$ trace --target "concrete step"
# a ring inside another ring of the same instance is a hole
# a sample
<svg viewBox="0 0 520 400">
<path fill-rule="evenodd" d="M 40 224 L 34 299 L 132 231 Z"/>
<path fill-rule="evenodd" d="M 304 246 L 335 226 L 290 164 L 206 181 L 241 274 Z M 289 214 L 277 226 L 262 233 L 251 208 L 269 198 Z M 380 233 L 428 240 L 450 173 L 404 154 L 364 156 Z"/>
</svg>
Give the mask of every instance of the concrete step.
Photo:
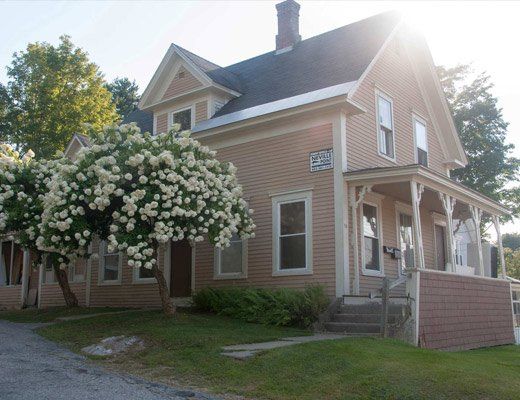
<svg viewBox="0 0 520 400">
<path fill-rule="evenodd" d="M 342 333 L 365 334 L 376 334 L 380 332 L 380 324 L 374 323 L 357 323 L 339 322 L 335 322 L 334 321 L 325 323 L 325 328 L 330 332 Z"/>
<path fill-rule="evenodd" d="M 381 314 L 382 308 L 381 303 L 367 303 L 365 304 L 355 304 L 341 305 L 339 311 L 340 313 L 347 314 Z M 389 304 L 388 309 L 388 313 L 391 314 L 401 315 L 403 311 L 403 306 L 396 304 Z"/>
<path fill-rule="evenodd" d="M 335 322 L 360 323 L 380 323 L 381 319 L 381 314 L 372 313 L 366 314 L 339 313 L 332 316 L 332 321 Z M 396 322 L 396 320 L 401 316 L 398 314 L 388 314 L 388 322 L 392 324 Z"/>
</svg>

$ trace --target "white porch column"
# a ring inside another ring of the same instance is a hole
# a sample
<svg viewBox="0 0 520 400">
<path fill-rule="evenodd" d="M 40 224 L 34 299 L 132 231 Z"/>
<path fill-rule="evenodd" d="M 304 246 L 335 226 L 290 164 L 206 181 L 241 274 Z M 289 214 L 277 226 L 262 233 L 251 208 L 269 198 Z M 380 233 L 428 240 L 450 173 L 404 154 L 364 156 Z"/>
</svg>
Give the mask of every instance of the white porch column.
<svg viewBox="0 0 520 400">
<path fill-rule="evenodd" d="M 414 238 L 415 254 L 416 264 L 419 269 L 425 269 L 424 253 L 422 237 L 422 232 L 420 214 L 420 205 L 422 194 L 424 190 L 424 186 L 412 180 L 410 183 L 412 203 L 413 215 L 413 228 Z"/>
<path fill-rule="evenodd" d="M 497 240 L 498 250 L 501 267 L 501 274 L 503 279 L 506 279 L 507 274 L 506 271 L 505 260 L 503 248 L 502 239 L 500 228 L 500 221 L 499 216 L 495 215 L 492 216 L 493 223 L 495 227 L 497 235 Z"/>
<path fill-rule="evenodd" d="M 360 191 L 358 198 L 357 193 L 357 187 L 349 187 L 349 203 L 351 208 L 352 220 L 352 239 L 353 261 L 354 272 L 353 289 L 352 291 L 354 295 L 359 295 L 360 289 L 360 270 L 359 259 L 360 257 L 358 241 L 359 237 L 358 230 L 358 217 L 357 212 L 359 205 L 364 199 L 367 192 L 371 191 L 371 186 L 363 186 Z"/>
<path fill-rule="evenodd" d="M 482 249 L 482 244 L 480 226 L 481 224 L 482 210 L 475 206 L 469 204 L 469 207 L 476 231 L 477 248 L 478 254 L 478 265 L 477 274 L 484 277 L 484 267 Z"/>
<path fill-rule="evenodd" d="M 23 255 L 22 277 L 21 300 L 21 306 L 24 307 L 26 303 L 28 291 L 28 287 L 30 271 L 30 251 L 24 248 Z"/>
<path fill-rule="evenodd" d="M 446 216 L 446 227 L 448 238 L 447 242 L 449 259 L 449 268 L 447 268 L 448 272 L 456 272 L 456 265 L 455 244 L 453 232 L 453 212 L 456 201 L 456 199 L 446 194 L 438 192 L 439 197 L 443 206 Z"/>
</svg>

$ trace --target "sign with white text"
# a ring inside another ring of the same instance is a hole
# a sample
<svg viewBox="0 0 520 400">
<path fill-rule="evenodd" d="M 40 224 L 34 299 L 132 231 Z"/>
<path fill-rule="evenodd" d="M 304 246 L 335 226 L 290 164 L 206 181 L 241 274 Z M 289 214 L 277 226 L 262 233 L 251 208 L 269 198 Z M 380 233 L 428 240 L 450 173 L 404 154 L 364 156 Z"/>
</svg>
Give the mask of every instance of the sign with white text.
<svg viewBox="0 0 520 400">
<path fill-rule="evenodd" d="M 327 150 L 322 150 L 310 153 L 310 172 L 314 172 L 331 169 L 333 168 L 333 149 L 325 149 Z"/>
</svg>

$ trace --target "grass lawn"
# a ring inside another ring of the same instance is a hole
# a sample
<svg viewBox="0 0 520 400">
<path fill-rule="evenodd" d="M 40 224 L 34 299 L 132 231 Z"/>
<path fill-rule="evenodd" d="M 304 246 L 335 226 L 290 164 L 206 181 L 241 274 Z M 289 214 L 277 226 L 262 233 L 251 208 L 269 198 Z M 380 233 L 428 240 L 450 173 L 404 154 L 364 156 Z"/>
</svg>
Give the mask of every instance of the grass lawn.
<svg viewBox="0 0 520 400">
<path fill-rule="evenodd" d="M 2 319 L 14 322 L 37 323 L 52 322 L 57 318 L 88 314 L 93 314 L 111 312 L 124 310 L 124 308 L 119 308 L 97 307 L 93 308 L 81 307 L 70 308 L 62 307 L 52 307 L 54 308 L 42 309 L 30 309 L 7 311 L 0 311 L 0 320 Z"/>
<path fill-rule="evenodd" d="M 181 312 L 173 319 L 167 320 L 158 312 L 137 312 L 103 316 L 82 320 L 64 322 L 42 328 L 39 333 L 48 338 L 62 343 L 75 350 L 109 336 L 123 334 L 135 334 L 146 340 L 147 347 L 145 351 L 100 361 L 107 366 L 160 381 L 207 389 L 217 393 L 231 393 L 259 399 L 455 399 L 511 399 L 520 397 L 520 346 L 511 346 L 451 353 L 419 349 L 397 341 L 368 338 L 348 338 L 336 341 L 309 343 L 264 352 L 247 361 L 238 361 L 224 357 L 219 354 L 223 345 L 271 340 L 282 337 L 309 333 L 294 329 L 270 327 L 246 323 L 219 316 Z"/>
</svg>

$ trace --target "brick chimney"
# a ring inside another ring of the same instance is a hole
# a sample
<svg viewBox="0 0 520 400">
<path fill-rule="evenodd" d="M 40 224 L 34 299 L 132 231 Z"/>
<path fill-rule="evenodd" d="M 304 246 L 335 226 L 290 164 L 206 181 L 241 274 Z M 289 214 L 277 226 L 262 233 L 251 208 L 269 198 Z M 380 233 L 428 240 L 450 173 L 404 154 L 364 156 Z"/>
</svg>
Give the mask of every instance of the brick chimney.
<svg viewBox="0 0 520 400">
<path fill-rule="evenodd" d="M 286 0 L 276 5 L 278 20 L 278 33 L 276 36 L 276 52 L 283 52 L 283 50 L 291 50 L 292 46 L 299 42 L 301 39 L 299 32 L 299 12 L 300 6 L 295 0 Z"/>
</svg>

